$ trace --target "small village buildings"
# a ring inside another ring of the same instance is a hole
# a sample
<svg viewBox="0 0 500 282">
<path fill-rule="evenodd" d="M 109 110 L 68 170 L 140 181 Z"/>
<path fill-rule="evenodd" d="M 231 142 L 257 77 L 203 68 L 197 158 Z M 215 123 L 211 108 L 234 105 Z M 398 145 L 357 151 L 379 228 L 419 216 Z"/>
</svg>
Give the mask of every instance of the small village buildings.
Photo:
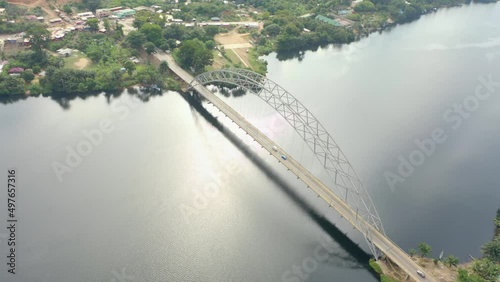
<svg viewBox="0 0 500 282">
<path fill-rule="evenodd" d="M 113 15 L 118 16 L 116 17 L 122 18 L 135 15 L 136 14 L 136 10 L 130 9 L 124 9 L 113 12 Z"/>
<path fill-rule="evenodd" d="M 8 73 L 9 75 L 16 76 L 20 75 L 23 71 L 24 73 L 24 68 L 18 67 L 14 67 L 10 69 L 9 68 Z"/>
<path fill-rule="evenodd" d="M 98 18 L 107 17 L 111 15 L 112 11 L 109 9 L 97 9 L 96 11 L 96 15 Z"/>
<path fill-rule="evenodd" d="M 68 48 L 61 48 L 63 49 L 58 49 L 57 52 L 60 56 L 67 57 L 71 56 L 73 52 L 73 50 Z"/>
</svg>

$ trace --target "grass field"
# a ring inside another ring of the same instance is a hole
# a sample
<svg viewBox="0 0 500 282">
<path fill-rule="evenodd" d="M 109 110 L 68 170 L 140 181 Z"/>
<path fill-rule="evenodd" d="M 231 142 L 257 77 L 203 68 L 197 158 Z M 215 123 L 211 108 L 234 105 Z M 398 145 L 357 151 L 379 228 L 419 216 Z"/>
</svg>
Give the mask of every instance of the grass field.
<svg viewBox="0 0 500 282">
<path fill-rule="evenodd" d="M 64 58 L 65 67 L 67 68 L 74 69 L 80 69 L 78 70 L 85 69 L 90 69 L 92 68 L 92 64 L 91 60 L 86 57 L 84 53 L 78 52 L 74 52 L 71 56 Z"/>
</svg>

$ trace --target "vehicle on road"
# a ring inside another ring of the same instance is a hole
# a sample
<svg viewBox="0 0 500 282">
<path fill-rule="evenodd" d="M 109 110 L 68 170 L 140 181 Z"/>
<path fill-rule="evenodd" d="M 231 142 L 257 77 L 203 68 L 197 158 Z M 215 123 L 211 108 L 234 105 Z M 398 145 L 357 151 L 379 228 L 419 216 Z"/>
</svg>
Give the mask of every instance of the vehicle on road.
<svg viewBox="0 0 500 282">
<path fill-rule="evenodd" d="M 419 275 L 423 278 L 425 278 L 425 274 L 420 270 L 418 270 L 416 271 L 418 275 Z"/>
<path fill-rule="evenodd" d="M 274 146 L 272 147 L 273 151 L 277 152 L 278 150 L 276 146 Z"/>
<path fill-rule="evenodd" d="M 287 157 L 285 155 L 281 155 L 281 157 L 283 160 L 287 160 Z"/>
</svg>

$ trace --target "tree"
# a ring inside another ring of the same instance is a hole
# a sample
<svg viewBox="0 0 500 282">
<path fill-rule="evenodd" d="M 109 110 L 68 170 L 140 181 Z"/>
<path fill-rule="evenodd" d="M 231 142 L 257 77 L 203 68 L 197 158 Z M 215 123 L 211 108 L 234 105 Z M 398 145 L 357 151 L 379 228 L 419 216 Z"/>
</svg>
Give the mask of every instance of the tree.
<svg viewBox="0 0 500 282">
<path fill-rule="evenodd" d="M 94 44 L 90 44 L 85 50 L 85 54 L 94 62 L 98 62 L 103 58 L 105 54 L 104 54 L 103 50 L 100 45 Z"/>
<path fill-rule="evenodd" d="M 146 40 L 150 41 L 150 42 L 154 43 L 155 46 L 161 46 L 163 39 L 164 41 L 162 28 L 158 25 L 154 24 L 146 23 L 144 24 L 143 24 L 139 31 L 145 36 Z"/>
<path fill-rule="evenodd" d="M 35 53 L 35 61 L 42 63 L 45 59 L 45 54 L 43 50 L 47 45 L 50 39 L 50 32 L 45 28 L 41 25 L 37 24 L 30 27 L 26 32 L 26 37 L 30 39 L 31 48 Z"/>
<path fill-rule="evenodd" d="M 169 49 L 173 49 L 177 46 L 176 41 L 175 39 L 171 38 L 166 40 L 166 44 L 168 45 Z"/>
<path fill-rule="evenodd" d="M 301 30 L 293 23 L 289 23 L 284 27 L 284 31 L 287 35 L 294 36 L 299 36 L 301 32 Z"/>
<path fill-rule="evenodd" d="M 123 63 L 123 67 L 125 67 L 127 71 L 128 74 L 131 75 L 132 75 L 133 71 L 135 71 L 136 67 L 135 63 L 131 62 L 133 61 L 128 60 Z"/>
<path fill-rule="evenodd" d="M 99 68 L 96 73 L 95 77 L 96 89 L 104 91 L 113 91 L 119 89 L 121 85 L 122 72 L 121 72 L 119 67 L 115 66 L 110 68 Z"/>
<path fill-rule="evenodd" d="M 69 4 L 65 4 L 63 7 L 63 11 L 68 14 L 71 14 L 72 12 L 71 6 Z"/>
<path fill-rule="evenodd" d="M 141 47 L 145 43 L 146 39 L 144 35 L 138 31 L 131 31 L 126 37 L 125 41 L 133 48 L 137 48 Z"/>
<path fill-rule="evenodd" d="M 473 273 L 469 274 L 469 272 L 465 269 L 459 269 L 458 272 L 457 282 L 489 282 L 485 280 L 477 275 Z"/>
<path fill-rule="evenodd" d="M 24 82 L 21 78 L 13 76 L 5 75 L 1 73 L 0 74 L 0 95 L 20 95 L 25 93 L 25 87 Z"/>
<path fill-rule="evenodd" d="M 444 263 L 451 267 L 452 266 L 458 266 L 459 262 L 459 259 L 456 257 L 452 255 L 447 256 L 444 260 Z"/>
<path fill-rule="evenodd" d="M 163 84 L 161 75 L 160 75 L 158 70 L 154 67 L 151 65 L 147 65 L 143 66 L 140 66 L 137 71 L 135 77 L 136 77 L 138 82 L 143 84 L 146 85 L 151 85 L 155 84 L 159 86 L 161 88 Z"/>
<path fill-rule="evenodd" d="M 103 20 L 103 24 L 106 31 L 108 34 L 111 30 L 110 27 L 110 23 L 108 19 L 106 18 Z"/>
<path fill-rule="evenodd" d="M 497 236 L 494 240 L 485 244 L 481 247 L 481 250 L 486 257 L 493 261 L 495 261 L 500 264 L 500 236 Z"/>
<path fill-rule="evenodd" d="M 280 33 L 281 29 L 279 25 L 275 24 L 271 24 L 271 25 L 266 26 L 263 31 L 267 34 L 271 36 L 276 36 Z"/>
<path fill-rule="evenodd" d="M 421 257 L 425 257 L 432 253 L 432 247 L 429 245 L 423 242 L 418 245 L 418 246 L 421 256 Z"/>
<path fill-rule="evenodd" d="M 144 46 L 145 49 L 148 54 L 152 54 L 155 50 L 155 46 L 151 41 L 150 43 L 149 41 L 145 43 Z"/>
<path fill-rule="evenodd" d="M 500 209 L 498 209 L 497 212 L 496 218 L 494 220 L 495 226 L 498 228 L 500 228 Z"/>
<path fill-rule="evenodd" d="M 161 74 L 165 74 L 167 73 L 169 68 L 168 63 L 164 60 L 162 61 L 161 62 L 159 66 L 159 71 Z"/>
<path fill-rule="evenodd" d="M 202 71 L 205 66 L 212 64 L 213 59 L 213 55 L 212 50 L 208 50 L 203 42 L 198 39 L 194 39 L 192 40 L 186 40 L 180 48 L 178 55 L 181 65 L 185 68 L 193 68 L 195 72 Z"/>
<path fill-rule="evenodd" d="M 206 45 L 207 49 L 212 50 L 215 48 L 215 42 L 212 40 L 207 40 L 205 43 L 205 47 Z"/>
<path fill-rule="evenodd" d="M 117 23 L 115 29 L 116 33 L 120 36 L 120 38 L 124 36 L 123 27 L 123 25 Z"/>
<path fill-rule="evenodd" d="M 204 28 L 207 35 L 208 36 L 212 38 L 217 34 L 219 33 L 220 28 L 217 26 L 213 25 L 209 25 Z"/>
<path fill-rule="evenodd" d="M 92 18 L 87 20 L 87 25 L 89 26 L 90 30 L 95 32 L 96 31 L 99 29 L 99 23 L 98 19 L 94 18 Z"/>
<path fill-rule="evenodd" d="M 375 11 L 375 6 L 372 2 L 365 0 L 355 6 L 354 9 L 354 11 L 363 13 L 364 12 L 371 12 Z"/>
<path fill-rule="evenodd" d="M 417 251 L 414 249 L 410 249 L 409 252 L 410 256 L 412 257 L 417 254 Z"/>
<path fill-rule="evenodd" d="M 32 70 L 26 70 L 22 73 L 21 74 L 21 78 L 25 80 L 25 82 L 30 83 L 35 77 L 35 76 Z"/>
<path fill-rule="evenodd" d="M 500 264 L 496 264 L 496 263 L 486 258 L 482 258 L 484 259 L 479 259 L 474 261 L 472 264 L 472 268 L 474 272 L 482 278 L 488 281 L 496 281 L 496 280 L 500 275 Z"/>
<path fill-rule="evenodd" d="M 100 0 L 82 0 L 83 3 L 90 11 L 95 12 L 98 7 L 99 9 L 100 4 Z"/>
<path fill-rule="evenodd" d="M 138 29 L 140 29 L 144 24 L 148 22 L 151 16 L 152 12 L 146 10 L 142 10 L 142 11 L 137 12 L 134 17 L 133 26 Z"/>
</svg>

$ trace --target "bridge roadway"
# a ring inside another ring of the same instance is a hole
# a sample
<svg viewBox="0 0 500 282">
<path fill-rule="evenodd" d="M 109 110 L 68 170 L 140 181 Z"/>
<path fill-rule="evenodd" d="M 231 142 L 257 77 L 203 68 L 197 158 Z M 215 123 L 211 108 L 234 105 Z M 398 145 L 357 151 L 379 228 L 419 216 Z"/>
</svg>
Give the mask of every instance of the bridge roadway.
<svg viewBox="0 0 500 282">
<path fill-rule="evenodd" d="M 266 136 L 232 108 L 205 87 L 201 85 L 196 85 L 194 89 L 227 116 L 280 162 L 300 179 L 320 197 L 338 212 L 341 216 L 347 220 L 357 229 L 362 232 L 359 222 L 362 218 L 357 219 L 357 214 L 325 185 L 292 157 Z M 371 240 L 377 248 L 381 251 L 416 281 L 438 281 L 427 273 L 425 278 L 420 277 L 416 271 L 422 268 L 413 261 L 409 255 L 387 237 L 368 224 L 365 224 L 370 228 L 371 236 Z M 161 60 L 166 60 L 171 70 L 184 81 L 188 83 L 192 82 L 194 77 L 178 66 L 171 56 L 157 49 L 156 57 Z M 287 160 L 280 159 L 282 154 L 286 156 Z M 274 146 L 279 149 L 277 153 L 273 149 Z"/>
</svg>

